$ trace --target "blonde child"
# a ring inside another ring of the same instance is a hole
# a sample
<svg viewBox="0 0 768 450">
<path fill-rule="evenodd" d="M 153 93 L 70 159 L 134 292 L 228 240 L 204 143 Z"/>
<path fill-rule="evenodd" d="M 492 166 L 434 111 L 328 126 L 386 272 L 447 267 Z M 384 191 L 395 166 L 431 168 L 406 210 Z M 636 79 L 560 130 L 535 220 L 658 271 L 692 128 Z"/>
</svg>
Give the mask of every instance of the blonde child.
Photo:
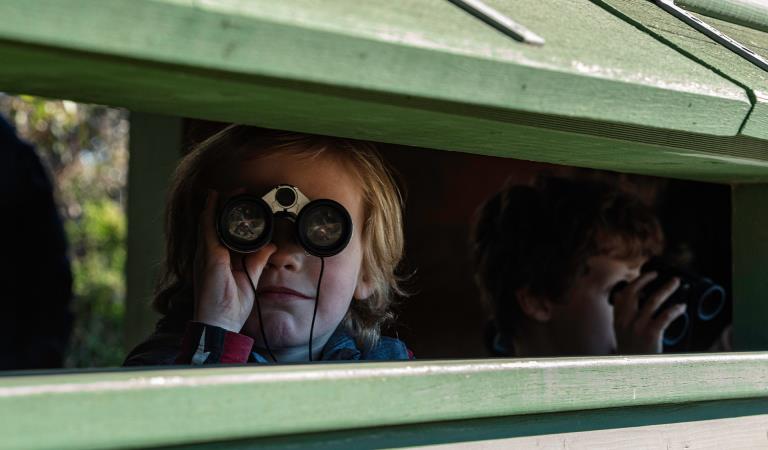
<svg viewBox="0 0 768 450">
<path fill-rule="evenodd" d="M 154 305 L 163 316 L 153 335 L 128 355 L 125 365 L 241 363 L 249 362 L 291 362 L 317 360 L 375 360 L 408 359 L 412 356 L 400 340 L 380 336 L 381 325 L 392 318 L 391 308 L 394 296 L 402 293 L 395 270 L 403 254 L 402 199 L 390 172 L 372 144 L 354 140 L 268 130 L 233 124 L 201 144 L 182 160 L 174 176 L 166 212 L 166 255 Z M 323 200 L 340 206 L 351 218 L 351 233 L 347 244 L 333 256 L 318 256 L 299 240 L 295 214 L 275 213 L 271 239 L 261 247 L 242 254 L 225 246 L 217 224 L 224 204 L 242 193 L 265 199 L 282 186 L 308 201 Z"/>
</svg>

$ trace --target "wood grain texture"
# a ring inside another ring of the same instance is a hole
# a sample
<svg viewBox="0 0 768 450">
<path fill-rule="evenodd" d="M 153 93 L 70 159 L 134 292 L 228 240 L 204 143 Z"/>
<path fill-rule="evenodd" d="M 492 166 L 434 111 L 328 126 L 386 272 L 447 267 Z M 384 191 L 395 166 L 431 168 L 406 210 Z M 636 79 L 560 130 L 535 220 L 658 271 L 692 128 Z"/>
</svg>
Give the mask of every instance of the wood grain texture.
<svg viewBox="0 0 768 450">
<path fill-rule="evenodd" d="M 443 0 L 400 0 L 387 2 L 342 0 L 240 1 L 197 2 L 164 0 L 111 1 L 83 0 L 11 0 L 0 3 L 0 39 L 7 48 L 20 50 L 27 58 L 7 52 L 0 67 L 0 87 L 5 90 L 65 96 L 76 89 L 79 99 L 172 114 L 184 103 L 193 103 L 200 117 L 219 119 L 220 97 L 199 91 L 181 79 L 171 83 L 144 69 L 171 66 L 176 72 L 199 75 L 223 84 L 235 77 L 259 86 L 268 78 L 286 84 L 300 80 L 319 95 L 336 88 L 393 95 L 392 102 L 408 97 L 616 122 L 719 135 L 735 135 L 750 107 L 744 90 L 587 1 L 527 0 L 515 3 L 491 2 L 495 7 L 546 36 L 547 46 L 535 47 L 516 42 Z M 28 45 L 68 56 L 68 87 L 61 86 L 60 66 L 30 67 Z M 245 121 L 251 116 L 278 115 L 283 109 L 278 97 L 266 103 L 251 103 L 250 109 L 233 114 Z M 164 97 L 136 99 L 126 106 L 125 89 L 162 83 L 166 93 Z M 144 74 L 138 78 L 94 68 L 93 63 L 104 58 Z"/>
<path fill-rule="evenodd" d="M 768 3 L 762 0 L 677 0 L 675 3 L 691 11 L 733 23 L 768 32 Z"/>
<path fill-rule="evenodd" d="M 246 123 L 284 129 L 647 174 L 716 181 L 757 181 L 766 179 L 767 141 L 730 140 L 689 130 L 736 134 L 750 107 L 743 90 L 590 3 L 580 2 L 569 15 L 551 14 L 552 2 L 526 8 L 523 16 L 499 3 L 499 8 L 529 24 L 540 23 L 552 41 L 546 50 L 529 48 L 502 35 L 447 2 L 363 2 L 365 9 L 351 7 L 348 1 L 290 1 L 259 8 L 260 3 L 226 1 L 202 4 L 183 1 L 94 2 L 86 0 L 38 1 L 38 9 L 16 1 L 0 3 L 0 11 L 7 19 L 0 26 L 0 88 L 128 107 L 133 110 Z M 632 123 L 655 123 L 658 128 L 621 124 L 622 119 Z M 534 111 L 561 112 L 561 116 Z"/>
<path fill-rule="evenodd" d="M 455 449 L 481 449 L 485 450 L 520 449 L 541 449 L 545 450 L 580 449 L 600 450 L 627 449 L 731 449 L 764 448 L 768 447 L 768 414 L 748 417 L 671 424 L 632 428 L 621 428 L 588 432 L 553 434 L 529 437 L 488 440 L 463 443 L 456 443 L 418 446 L 422 450 Z"/>
<path fill-rule="evenodd" d="M 0 377 L 0 432 L 3 448 L 96 448 L 177 444 L 442 421 L 611 408 L 768 397 L 768 353 L 509 360 L 368 363 L 270 367 L 234 367 L 214 369 L 186 369 Z"/>
<path fill-rule="evenodd" d="M 648 32 L 685 55 L 749 90 L 753 107 L 740 132 L 746 135 L 764 139 L 768 138 L 768 98 L 768 73 L 757 67 L 735 53 L 722 46 L 660 8 L 653 3 L 643 0 L 596 0 L 601 4 L 605 5 L 607 9 L 636 23 Z M 768 33 L 763 32 L 707 17 L 699 17 L 759 53 L 763 53 L 768 47 Z"/>
<path fill-rule="evenodd" d="M 42 50 L 38 48 L 8 49 L 0 45 L 0 61 L 7 55 L 20 63 L 13 77 L 30 82 L 27 72 L 46 73 L 50 80 L 79 79 L 99 88 L 84 92 L 79 85 L 37 81 L 35 92 L 103 103 L 117 102 L 139 111 L 167 112 L 171 102 L 176 115 L 202 118 L 209 117 L 295 131 L 334 135 L 416 146 L 645 174 L 722 182 L 768 180 L 768 141 L 738 137 L 722 137 L 512 111 L 504 109 L 404 97 L 393 99 L 390 95 L 341 89 L 319 94 L 313 84 L 266 79 L 242 78 L 220 73 L 215 77 L 171 66 L 150 67 L 127 65 L 107 59 L 91 60 L 87 74 L 64 53 Z M 186 86 L 191 92 L 183 96 L 184 102 L 168 94 L 179 86 Z M 121 84 L 121 80 L 134 80 L 135 84 Z M 205 102 L 205 110 L 201 110 L 199 102 Z"/>
<path fill-rule="evenodd" d="M 745 400 L 687 403 L 672 405 L 589 410 L 560 413 L 506 416 L 497 418 L 424 423 L 411 425 L 380 427 L 242 440 L 205 443 L 183 446 L 197 450 L 265 449 L 289 449 L 334 450 L 342 448 L 369 449 L 418 447 L 429 445 L 461 445 L 481 448 L 488 442 L 507 440 L 512 438 L 539 437 L 546 439 L 547 435 L 582 434 L 586 432 L 619 428 L 628 429 L 664 424 L 674 425 L 687 422 L 712 421 L 723 418 L 746 418 L 768 414 L 768 399 L 750 399 Z"/>
</svg>

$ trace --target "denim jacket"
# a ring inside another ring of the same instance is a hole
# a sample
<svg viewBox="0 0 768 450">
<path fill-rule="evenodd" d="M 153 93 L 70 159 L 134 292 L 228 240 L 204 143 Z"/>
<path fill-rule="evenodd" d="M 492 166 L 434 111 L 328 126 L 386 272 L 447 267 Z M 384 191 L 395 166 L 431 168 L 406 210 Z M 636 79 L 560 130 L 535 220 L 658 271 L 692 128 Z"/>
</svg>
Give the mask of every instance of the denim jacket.
<svg viewBox="0 0 768 450">
<path fill-rule="evenodd" d="M 412 355 L 403 342 L 398 339 L 384 336 L 382 336 L 374 347 L 368 350 L 361 350 L 357 345 L 354 339 L 344 330 L 342 326 L 339 326 L 329 339 L 323 348 L 320 358 L 321 361 L 345 361 L 368 360 L 404 360 L 413 359 Z M 268 359 L 253 350 L 249 362 L 262 363 L 269 363 Z"/>
</svg>

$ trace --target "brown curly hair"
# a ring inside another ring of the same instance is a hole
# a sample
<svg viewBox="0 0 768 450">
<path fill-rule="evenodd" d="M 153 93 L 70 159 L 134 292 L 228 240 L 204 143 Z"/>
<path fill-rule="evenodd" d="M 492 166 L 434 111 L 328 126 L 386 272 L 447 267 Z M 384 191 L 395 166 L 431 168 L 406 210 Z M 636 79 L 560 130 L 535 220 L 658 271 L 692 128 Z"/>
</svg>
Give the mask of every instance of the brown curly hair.
<svg viewBox="0 0 768 450">
<path fill-rule="evenodd" d="M 528 288 L 533 294 L 545 296 L 560 302 L 576 277 L 586 269 L 585 261 L 591 256 L 610 253 L 622 258 L 649 257 L 661 252 L 664 240 L 662 229 L 652 209 L 634 196 L 606 183 L 541 176 L 533 186 L 511 185 L 492 196 L 479 210 L 471 238 L 471 250 L 476 280 L 485 301 L 492 311 L 497 329 L 507 338 L 512 336 L 519 327 L 523 314 L 516 299 L 516 292 L 521 288 Z"/>
</svg>

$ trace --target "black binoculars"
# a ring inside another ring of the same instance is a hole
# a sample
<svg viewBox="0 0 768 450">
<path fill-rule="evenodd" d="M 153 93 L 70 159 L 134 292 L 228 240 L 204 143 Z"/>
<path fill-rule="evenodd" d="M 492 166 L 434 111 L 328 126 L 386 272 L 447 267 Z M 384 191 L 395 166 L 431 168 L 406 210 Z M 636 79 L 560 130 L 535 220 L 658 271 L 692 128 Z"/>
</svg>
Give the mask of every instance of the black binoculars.
<svg viewBox="0 0 768 450">
<path fill-rule="evenodd" d="M 257 251 L 272 240 L 275 219 L 284 218 L 295 224 L 295 238 L 308 254 L 320 257 L 327 257 L 335 255 L 342 251 L 349 243 L 352 233 L 352 221 L 346 209 L 338 202 L 328 199 L 318 199 L 310 201 L 298 188 L 288 185 L 278 185 L 261 197 L 251 194 L 241 194 L 229 198 L 220 209 L 217 217 L 216 228 L 220 241 L 231 250 L 240 253 L 249 253 Z"/>
<path fill-rule="evenodd" d="M 672 278 L 677 277 L 680 281 L 680 285 L 657 310 L 657 315 L 662 311 L 677 304 L 687 304 L 686 311 L 669 325 L 664 333 L 663 344 L 668 347 L 677 346 L 690 334 L 694 322 L 707 322 L 713 320 L 721 313 L 726 302 L 726 293 L 723 287 L 708 278 L 684 269 L 667 264 L 660 260 L 656 259 L 644 264 L 643 272 L 657 271 L 658 276 L 644 288 L 641 294 L 640 303 L 644 303 L 650 296 Z"/>
<path fill-rule="evenodd" d="M 680 347 L 684 340 L 690 336 L 695 323 L 709 322 L 720 316 L 726 302 L 726 293 L 724 288 L 710 279 L 684 269 L 669 264 L 660 259 L 653 259 L 643 266 L 642 272 L 657 272 L 657 277 L 646 285 L 640 293 L 639 308 L 657 291 L 672 278 L 677 277 L 680 281 L 679 287 L 673 292 L 655 312 L 654 317 L 658 316 L 661 312 L 678 304 L 687 304 L 686 311 L 672 322 L 664 331 L 663 344 L 666 348 Z M 611 304 L 614 293 L 622 289 L 628 283 L 624 282 L 614 287 L 611 297 Z"/>
</svg>

